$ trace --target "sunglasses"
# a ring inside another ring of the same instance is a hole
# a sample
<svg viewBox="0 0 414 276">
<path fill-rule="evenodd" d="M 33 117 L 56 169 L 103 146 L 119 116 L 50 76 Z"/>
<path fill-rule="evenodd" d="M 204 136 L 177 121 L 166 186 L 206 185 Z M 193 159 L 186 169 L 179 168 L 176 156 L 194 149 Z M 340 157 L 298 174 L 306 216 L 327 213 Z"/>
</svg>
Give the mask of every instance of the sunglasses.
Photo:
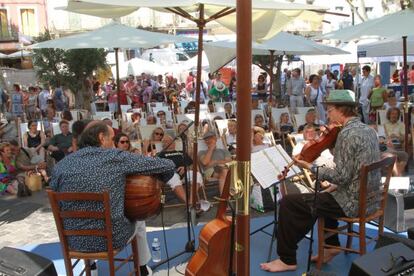
<svg viewBox="0 0 414 276">
<path fill-rule="evenodd" d="M 155 132 L 154 135 L 156 135 L 163 136 L 164 134 L 159 132 Z"/>
<path fill-rule="evenodd" d="M 128 140 L 120 140 L 119 143 L 122 144 L 128 144 L 131 142 Z"/>
</svg>

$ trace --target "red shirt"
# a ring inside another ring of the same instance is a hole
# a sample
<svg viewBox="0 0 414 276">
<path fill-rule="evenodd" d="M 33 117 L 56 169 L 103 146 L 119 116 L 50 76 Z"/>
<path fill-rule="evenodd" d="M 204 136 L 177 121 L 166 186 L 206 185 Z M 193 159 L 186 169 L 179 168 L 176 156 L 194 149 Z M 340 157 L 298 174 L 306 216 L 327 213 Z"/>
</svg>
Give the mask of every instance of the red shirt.
<svg viewBox="0 0 414 276">
<path fill-rule="evenodd" d="M 122 90 L 121 88 L 119 97 L 120 101 L 120 104 L 123 105 L 128 105 L 127 97 L 126 92 L 123 88 Z"/>
</svg>

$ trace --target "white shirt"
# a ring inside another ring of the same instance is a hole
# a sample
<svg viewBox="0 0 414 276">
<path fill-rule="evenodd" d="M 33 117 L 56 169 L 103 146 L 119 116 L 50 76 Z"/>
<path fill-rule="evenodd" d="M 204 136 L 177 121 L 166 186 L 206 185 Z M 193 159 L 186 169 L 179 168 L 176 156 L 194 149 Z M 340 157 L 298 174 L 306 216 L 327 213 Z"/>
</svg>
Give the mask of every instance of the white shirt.
<svg viewBox="0 0 414 276">
<path fill-rule="evenodd" d="M 360 97 L 359 101 L 361 104 L 365 104 L 369 103 L 368 96 L 370 92 L 374 86 L 374 77 L 371 75 L 366 76 L 368 77 L 362 77 L 359 84 L 360 84 Z"/>
<path fill-rule="evenodd" d="M 226 141 L 228 145 L 233 144 L 231 143 L 236 143 L 236 135 L 228 133 L 226 133 Z"/>
<path fill-rule="evenodd" d="M 42 90 L 39 94 L 39 99 L 38 97 L 39 103 L 39 108 L 44 111 L 46 110 L 47 106 L 47 100 L 49 99 L 50 93 L 48 90 Z"/>
</svg>

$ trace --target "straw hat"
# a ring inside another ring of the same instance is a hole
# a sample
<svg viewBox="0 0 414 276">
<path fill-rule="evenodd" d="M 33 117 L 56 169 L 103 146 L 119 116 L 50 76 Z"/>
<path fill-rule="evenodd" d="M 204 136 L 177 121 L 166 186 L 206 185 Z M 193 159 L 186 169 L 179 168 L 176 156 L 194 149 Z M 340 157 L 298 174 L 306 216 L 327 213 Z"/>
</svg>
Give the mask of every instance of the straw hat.
<svg viewBox="0 0 414 276">
<path fill-rule="evenodd" d="M 327 97 L 323 103 L 327 104 L 338 105 L 356 105 L 357 103 L 355 100 L 355 94 L 353 91 L 349 90 L 331 90 L 328 97 Z"/>
</svg>

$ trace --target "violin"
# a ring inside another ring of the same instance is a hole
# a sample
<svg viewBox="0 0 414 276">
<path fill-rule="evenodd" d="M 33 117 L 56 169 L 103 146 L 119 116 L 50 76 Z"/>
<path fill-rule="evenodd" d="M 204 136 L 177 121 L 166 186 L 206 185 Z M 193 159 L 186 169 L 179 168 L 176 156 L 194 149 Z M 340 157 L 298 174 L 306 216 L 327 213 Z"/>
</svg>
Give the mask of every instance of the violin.
<svg viewBox="0 0 414 276">
<path fill-rule="evenodd" d="M 315 139 L 309 141 L 305 144 L 300 153 L 296 158 L 300 160 L 307 161 L 305 162 L 311 163 L 317 159 L 321 154 L 324 150 L 332 148 L 335 144 L 338 135 L 341 130 L 342 126 L 338 124 L 331 124 L 326 126 L 319 137 Z M 293 161 L 287 165 L 278 177 L 279 180 L 283 180 L 286 176 L 290 168 L 290 167 L 294 165 L 294 161 Z"/>
</svg>

